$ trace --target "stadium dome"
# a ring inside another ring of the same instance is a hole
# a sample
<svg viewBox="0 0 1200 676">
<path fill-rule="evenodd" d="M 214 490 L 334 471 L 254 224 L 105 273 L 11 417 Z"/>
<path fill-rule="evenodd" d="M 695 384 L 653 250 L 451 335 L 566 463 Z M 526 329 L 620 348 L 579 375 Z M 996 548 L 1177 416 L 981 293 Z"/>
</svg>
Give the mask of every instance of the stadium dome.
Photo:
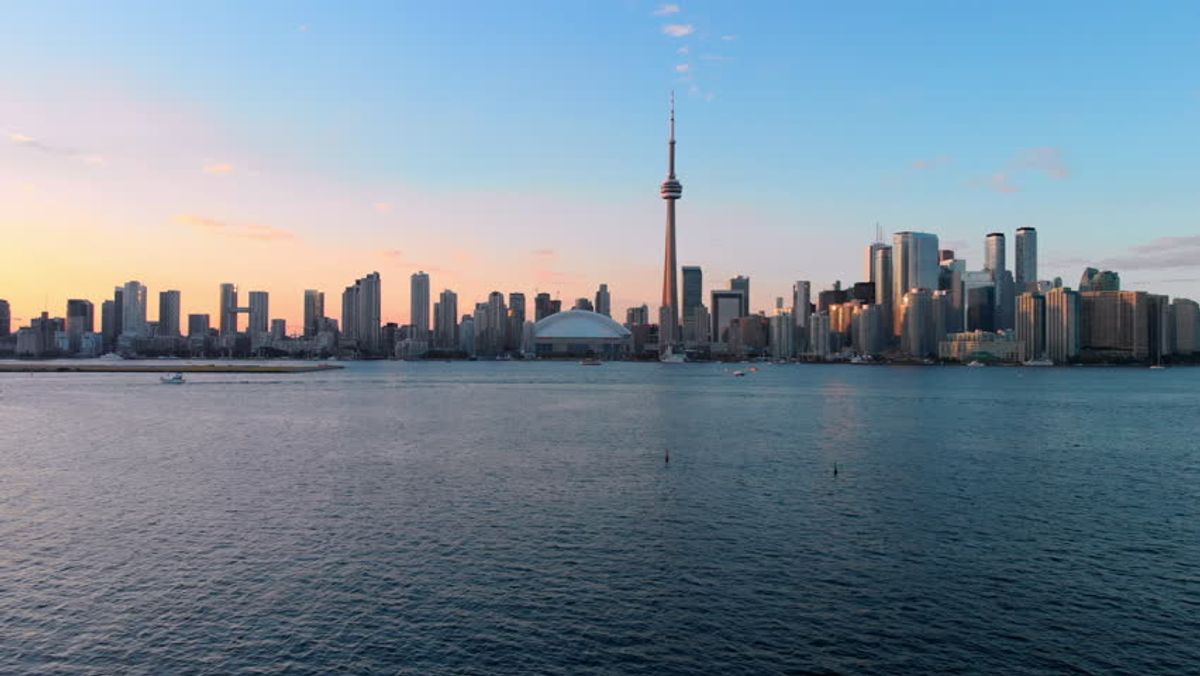
<svg viewBox="0 0 1200 676">
<path fill-rule="evenodd" d="M 593 356 L 616 358 L 628 352 L 632 342 L 632 334 L 628 329 L 605 315 L 585 310 L 570 310 L 553 314 L 537 322 L 533 328 L 535 351 L 539 356 L 555 356 L 568 357 Z"/>
</svg>

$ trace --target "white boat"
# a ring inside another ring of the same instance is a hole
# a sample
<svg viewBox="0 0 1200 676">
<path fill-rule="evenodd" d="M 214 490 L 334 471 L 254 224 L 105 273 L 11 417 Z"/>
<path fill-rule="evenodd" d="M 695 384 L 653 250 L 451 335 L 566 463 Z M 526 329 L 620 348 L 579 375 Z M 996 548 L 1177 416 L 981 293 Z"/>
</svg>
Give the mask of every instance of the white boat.
<svg viewBox="0 0 1200 676">
<path fill-rule="evenodd" d="M 743 371 L 739 370 L 732 371 L 732 375 L 736 377 L 743 377 L 747 374 Z"/>
<path fill-rule="evenodd" d="M 1165 366 L 1161 364 L 1155 364 L 1148 367 L 1152 370 L 1161 370 L 1166 369 L 1166 366 Z"/>
<path fill-rule="evenodd" d="M 668 345 L 664 351 L 660 355 L 659 361 L 663 363 L 674 364 L 686 362 L 686 355 L 682 353 L 675 353 L 672 348 Z"/>
<path fill-rule="evenodd" d="M 599 366 L 603 364 L 601 360 L 594 358 L 586 358 L 580 361 L 580 365 L 587 366 Z"/>
<path fill-rule="evenodd" d="M 182 373 L 177 372 L 169 375 L 164 375 L 160 377 L 160 383 L 163 384 L 180 385 L 186 382 Z"/>
<path fill-rule="evenodd" d="M 968 367 L 977 368 L 986 366 L 985 364 L 977 360 L 974 360 L 965 365 Z"/>
<path fill-rule="evenodd" d="M 1047 358 L 1041 358 L 1025 361 L 1022 365 L 1029 367 L 1049 367 L 1054 366 L 1054 362 Z"/>
</svg>

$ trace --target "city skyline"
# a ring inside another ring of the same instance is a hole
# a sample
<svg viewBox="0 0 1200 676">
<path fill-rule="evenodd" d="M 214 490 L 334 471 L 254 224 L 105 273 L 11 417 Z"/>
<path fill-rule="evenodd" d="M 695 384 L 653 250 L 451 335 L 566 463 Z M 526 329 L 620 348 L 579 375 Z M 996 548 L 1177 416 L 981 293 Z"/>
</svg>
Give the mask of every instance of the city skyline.
<svg viewBox="0 0 1200 676">
<path fill-rule="evenodd" d="M 70 297 L 102 301 L 121 280 L 137 279 L 152 291 L 180 290 L 185 313 L 218 315 L 216 283 L 271 291 L 273 315 L 299 326 L 305 288 L 336 295 L 347 280 L 377 269 L 384 279 L 382 321 L 408 323 L 406 276 L 423 269 L 433 277 L 431 292 L 452 288 L 464 299 L 484 298 L 491 290 L 550 293 L 569 302 L 608 282 L 614 309 L 654 303 L 661 281 L 661 205 L 647 184 L 661 180 L 661 109 L 667 91 L 679 90 L 690 198 L 679 206 L 678 266 L 699 265 L 711 281 L 747 275 L 755 280 L 751 308 L 765 311 L 800 278 L 821 288 L 854 281 L 861 264 L 859 245 L 875 228 L 936 232 L 976 269 L 983 260 L 982 232 L 1038 228 L 1041 277 L 1071 280 L 1087 265 L 1121 271 L 1126 287 L 1196 298 L 1199 242 L 1191 209 L 1200 91 L 1189 71 L 1195 10 L 1181 3 L 1147 16 L 1110 7 L 1079 13 L 1032 6 L 999 15 L 984 29 L 970 11 L 876 7 L 866 14 L 765 4 L 738 11 L 705 3 L 632 3 L 619 7 L 478 7 L 453 21 L 413 6 L 378 12 L 293 6 L 146 9 L 136 17 L 71 3 L 15 9 L 5 46 L 25 70 L 8 75 L 0 115 L 0 225 L 7 236 L 0 286 L 17 324 L 46 309 L 57 315 Z M 1024 36 L 1020 55 L 953 35 L 999 35 L 1033 19 L 1064 20 L 1069 13 L 1076 38 L 1065 42 L 1056 30 Z M 791 44 L 774 24 L 812 25 L 811 54 Z M 266 45 L 290 61 L 258 70 L 246 55 Z M 523 31 L 552 36 L 523 52 L 509 37 Z M 867 37 L 891 21 L 897 29 L 888 44 L 872 47 Z M 1074 78 L 1064 86 L 1052 65 L 1067 55 Z M 29 39 L 50 29 L 63 38 L 50 44 Z M 457 55 L 436 38 L 459 35 Z M 982 75 L 1015 66 L 1021 75 Z M 952 68 L 940 59 L 947 49 L 957 56 Z M 1120 33 L 1154 40 L 1106 40 Z"/>
</svg>

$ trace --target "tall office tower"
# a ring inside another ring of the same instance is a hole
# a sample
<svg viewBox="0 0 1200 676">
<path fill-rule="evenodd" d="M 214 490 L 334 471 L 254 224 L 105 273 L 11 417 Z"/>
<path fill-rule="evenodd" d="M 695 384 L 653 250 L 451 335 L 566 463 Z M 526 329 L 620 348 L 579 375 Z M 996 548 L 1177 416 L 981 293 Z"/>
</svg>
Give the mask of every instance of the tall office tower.
<svg viewBox="0 0 1200 676">
<path fill-rule="evenodd" d="M 359 286 L 355 285 L 350 285 L 345 288 L 342 295 L 341 329 L 342 339 L 346 341 L 357 341 L 356 331 L 358 325 L 357 316 Z"/>
<path fill-rule="evenodd" d="M 11 334 L 11 309 L 7 300 L 0 299 L 0 337 L 5 337 Z"/>
<path fill-rule="evenodd" d="M 893 258 L 892 293 L 893 335 L 900 336 L 903 328 L 902 322 L 901 303 L 905 294 L 915 289 L 933 290 L 937 288 L 939 273 L 939 252 L 937 235 L 928 233 L 905 231 L 897 233 L 893 236 Z"/>
<path fill-rule="evenodd" d="M 147 291 L 146 287 L 136 281 L 130 281 L 125 284 L 123 292 L 122 315 L 122 335 L 141 336 L 146 336 L 146 317 Z"/>
<path fill-rule="evenodd" d="M 947 333 L 955 333 L 963 331 L 966 306 L 964 291 L 963 277 L 966 273 L 965 261 L 954 259 L 952 252 L 944 250 L 939 272 L 939 290 L 947 291 L 948 295 L 947 304 L 946 329 Z"/>
<path fill-rule="evenodd" d="M 1006 242 L 1005 235 L 1000 232 L 987 233 L 985 240 L 985 254 L 984 269 L 990 272 L 997 272 L 1006 270 Z"/>
<path fill-rule="evenodd" d="M 521 350 L 526 316 L 526 301 L 525 294 L 521 292 L 510 292 L 509 297 L 505 329 L 504 346 L 506 350 Z"/>
<path fill-rule="evenodd" d="M 502 292 L 494 291 L 489 294 L 485 307 L 486 329 L 482 334 L 477 336 L 477 348 L 491 354 L 497 353 L 503 349 L 505 338 L 507 322 L 507 309 Z"/>
<path fill-rule="evenodd" d="M 894 282 L 893 263 L 893 247 L 880 243 L 872 245 L 873 258 L 871 279 L 874 283 L 875 298 L 873 303 L 880 306 L 880 319 L 885 327 L 890 327 L 894 324 L 892 319 L 894 298 L 893 286 Z"/>
<path fill-rule="evenodd" d="M 739 317 L 744 316 L 749 316 L 751 312 L 750 309 L 751 305 L 750 296 L 750 278 L 740 275 L 729 280 L 729 286 L 730 290 L 741 291 L 743 295 L 743 302 L 740 310 Z"/>
<path fill-rule="evenodd" d="M 356 292 L 355 297 L 354 317 L 356 324 L 354 333 L 359 349 L 369 352 L 379 352 L 382 347 L 381 332 L 381 281 L 379 273 L 373 272 L 355 281 Z M 428 316 L 426 315 L 426 328 L 428 328 Z"/>
<path fill-rule="evenodd" d="M 792 297 L 793 319 L 795 323 L 794 337 L 797 342 L 796 349 L 796 355 L 804 354 L 807 350 L 809 333 L 808 329 L 811 316 L 811 282 L 803 280 L 794 282 L 792 289 Z"/>
<path fill-rule="evenodd" d="M 454 349 L 458 344 L 458 327 L 457 323 L 458 315 L 458 302 L 457 294 L 449 289 L 441 291 L 438 301 L 439 313 L 435 327 L 435 346 L 444 349 Z"/>
<path fill-rule="evenodd" d="M 472 315 L 464 315 L 457 329 L 458 333 L 458 341 L 457 346 L 460 351 L 473 357 L 476 353 L 476 331 L 475 320 Z"/>
<path fill-rule="evenodd" d="M 1016 336 L 1018 341 L 1022 346 L 1022 358 L 1026 360 L 1039 359 L 1046 355 L 1046 311 L 1045 298 L 1040 294 L 1033 292 L 1025 292 L 1018 297 L 1016 326 Z"/>
<path fill-rule="evenodd" d="M 427 273 L 420 271 L 411 275 L 410 286 L 410 322 L 411 328 L 410 337 L 420 341 L 428 340 L 428 334 L 430 330 L 430 280 Z"/>
<path fill-rule="evenodd" d="M 590 299 L 585 297 L 577 298 L 573 308 L 575 310 L 594 311 L 594 307 Z"/>
<path fill-rule="evenodd" d="M 1049 358 L 1056 363 L 1068 363 L 1079 355 L 1081 347 L 1081 305 L 1079 293 L 1063 287 L 1058 287 L 1051 290 L 1045 295 L 1046 329 L 1046 351 Z"/>
<path fill-rule="evenodd" d="M 675 169 L 675 130 L 674 95 L 672 92 L 670 110 L 668 154 L 668 175 L 660 187 L 660 195 L 667 203 L 664 272 L 659 324 L 660 345 L 672 345 L 680 340 L 677 279 L 676 238 L 676 201 L 681 197 L 682 187 L 676 176 Z"/>
<path fill-rule="evenodd" d="M 594 308 L 595 306 L 595 312 L 611 318 L 611 299 L 607 284 L 601 283 L 595 295 Z"/>
<path fill-rule="evenodd" d="M 117 340 L 123 331 L 124 295 L 124 287 L 115 287 L 113 296 L 114 310 L 114 315 L 112 340 L 111 344 L 115 346 Z"/>
<path fill-rule="evenodd" d="M 1200 305 L 1190 299 L 1180 298 L 1175 298 L 1172 303 L 1174 327 L 1174 354 L 1189 355 L 1200 351 Z"/>
<path fill-rule="evenodd" d="M 1034 290 L 1032 286 L 1038 281 L 1037 232 L 1033 227 L 1017 228 L 1014 243 L 1015 267 L 1014 281 L 1018 292 L 1024 292 Z"/>
<path fill-rule="evenodd" d="M 852 343 L 855 352 L 861 355 L 872 355 L 880 353 L 883 347 L 882 340 L 885 325 L 882 321 L 882 305 L 876 304 L 872 305 L 858 305 L 854 307 L 851 327 Z"/>
<path fill-rule="evenodd" d="M 219 311 L 218 329 L 221 336 L 236 334 L 238 330 L 238 292 L 236 286 L 231 283 L 221 283 L 220 288 Z"/>
<path fill-rule="evenodd" d="M 177 290 L 160 291 L 159 298 L 158 323 L 158 334 L 162 336 L 175 337 L 180 336 L 181 306 L 181 293 Z"/>
<path fill-rule="evenodd" d="M 702 269 L 698 266 L 682 266 L 683 284 L 682 297 L 683 309 L 683 322 L 685 334 L 690 333 L 694 334 L 694 328 L 697 324 L 695 317 L 695 309 L 703 304 L 703 278 Z M 685 335 L 684 339 L 698 340 L 695 335 Z"/>
<path fill-rule="evenodd" d="M 952 295 L 948 290 L 940 289 L 932 293 L 932 310 L 934 319 L 933 324 L 934 328 L 933 337 L 935 346 L 947 337 L 954 320 L 953 316 L 955 312 Z"/>
<path fill-rule="evenodd" d="M 901 340 L 901 350 L 912 357 L 927 357 L 937 352 L 937 346 L 934 334 L 935 330 L 935 318 L 933 312 L 933 299 L 932 292 L 926 288 L 917 287 L 904 295 L 900 309 L 903 325 Z"/>
<path fill-rule="evenodd" d="M 627 309 L 625 327 L 649 324 L 649 307 L 644 304 L 638 307 L 632 307 Z"/>
<path fill-rule="evenodd" d="M 187 319 L 188 325 L 188 337 L 200 337 L 207 336 L 210 330 L 210 316 L 207 314 L 189 314 Z"/>
<path fill-rule="evenodd" d="M 116 329 L 116 318 L 119 313 L 116 310 L 116 303 L 112 300 L 106 300 L 102 302 L 101 313 L 101 331 L 104 351 L 110 351 L 115 346 L 117 338 Z"/>
<path fill-rule="evenodd" d="M 822 360 L 830 356 L 830 320 L 828 314 L 821 312 L 817 312 L 810 315 L 809 327 L 808 352 L 809 356 Z"/>
<path fill-rule="evenodd" d="M 87 332 L 94 332 L 94 307 L 91 301 L 80 299 L 69 299 L 67 303 L 66 316 L 66 332 L 77 335 Z"/>
<path fill-rule="evenodd" d="M 287 335 L 286 320 L 281 318 L 270 319 L 270 334 L 273 341 L 281 341 L 285 339 Z"/>
<path fill-rule="evenodd" d="M 316 336 L 320 329 L 320 325 L 324 315 L 324 293 L 320 291 L 310 289 L 304 291 L 304 315 L 303 336 L 308 337 Z"/>
<path fill-rule="evenodd" d="M 726 343 L 729 339 L 729 328 L 732 321 L 742 316 L 742 309 L 744 304 L 745 294 L 743 290 L 711 290 L 712 334 L 712 341 L 718 343 Z"/>
<path fill-rule="evenodd" d="M 250 291 L 248 295 L 249 309 L 249 322 L 248 331 L 253 341 L 258 335 L 269 332 L 269 293 L 264 291 Z"/>
<path fill-rule="evenodd" d="M 1080 281 L 1079 288 L 1079 292 L 1096 291 L 1120 291 L 1120 279 L 1118 273 L 1107 270 L 1102 272 L 1094 268 L 1089 267 L 1085 269 Z"/>
<path fill-rule="evenodd" d="M 550 309 L 551 298 L 549 293 L 541 292 L 535 295 L 534 303 L 535 305 L 535 322 L 540 321 L 551 314 Z"/>
</svg>

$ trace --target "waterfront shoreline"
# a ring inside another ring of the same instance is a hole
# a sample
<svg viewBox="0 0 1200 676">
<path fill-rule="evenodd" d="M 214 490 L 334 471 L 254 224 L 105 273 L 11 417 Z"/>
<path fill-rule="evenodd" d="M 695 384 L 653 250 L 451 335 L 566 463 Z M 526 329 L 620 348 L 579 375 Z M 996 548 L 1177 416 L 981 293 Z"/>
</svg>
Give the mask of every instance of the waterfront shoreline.
<svg viewBox="0 0 1200 676">
<path fill-rule="evenodd" d="M 313 365 L 202 364 L 129 364 L 129 365 L 105 363 L 91 364 L 63 364 L 52 362 L 31 362 L 29 363 L 0 363 L 0 373 L 208 373 L 231 374 L 299 374 L 343 369 L 345 366 L 325 364 Z"/>
</svg>

